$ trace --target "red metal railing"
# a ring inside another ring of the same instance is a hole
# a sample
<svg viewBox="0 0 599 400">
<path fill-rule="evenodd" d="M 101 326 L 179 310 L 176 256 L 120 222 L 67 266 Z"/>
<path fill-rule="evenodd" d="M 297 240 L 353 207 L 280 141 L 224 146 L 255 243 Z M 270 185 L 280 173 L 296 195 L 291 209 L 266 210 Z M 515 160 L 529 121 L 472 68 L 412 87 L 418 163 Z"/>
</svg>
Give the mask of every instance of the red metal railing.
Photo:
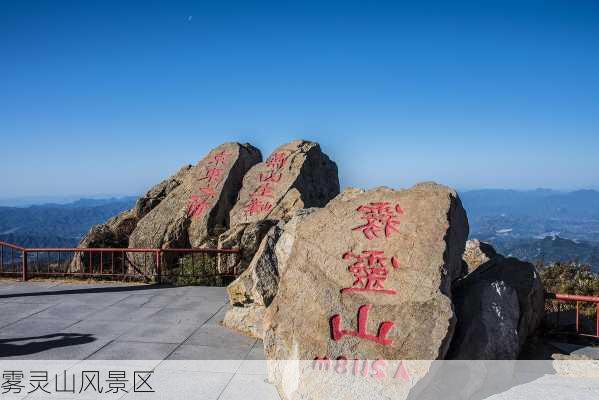
<svg viewBox="0 0 599 400">
<path fill-rule="evenodd" d="M 559 302 L 566 302 L 575 303 L 575 329 L 577 334 L 588 336 L 595 338 L 599 338 L 599 297 L 595 296 L 570 295 L 566 294 L 559 294 L 547 293 L 546 298 L 548 300 L 558 301 L 557 316 L 557 325 L 559 329 L 561 309 Z M 595 304 L 595 335 L 589 334 L 581 333 L 581 324 L 580 317 L 581 311 L 580 309 L 581 303 L 591 303 Z"/>
<path fill-rule="evenodd" d="M 187 278 L 205 278 L 210 275 L 215 276 L 227 277 L 227 274 L 219 274 L 216 269 L 217 257 L 230 256 L 241 253 L 239 249 L 221 249 L 199 248 L 176 249 L 138 248 L 27 248 L 0 241 L 0 276 L 16 276 L 25 281 L 34 276 L 52 276 L 95 277 L 118 279 L 155 279 L 159 281 L 165 278 L 169 280 Z"/>
</svg>

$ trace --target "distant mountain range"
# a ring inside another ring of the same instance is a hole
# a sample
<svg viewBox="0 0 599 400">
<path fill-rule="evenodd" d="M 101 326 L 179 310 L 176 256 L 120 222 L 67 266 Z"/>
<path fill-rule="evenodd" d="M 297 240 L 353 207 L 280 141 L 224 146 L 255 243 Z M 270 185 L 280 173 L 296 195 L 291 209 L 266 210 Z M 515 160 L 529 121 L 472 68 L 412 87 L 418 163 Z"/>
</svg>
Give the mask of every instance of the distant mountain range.
<svg viewBox="0 0 599 400">
<path fill-rule="evenodd" d="M 135 202 L 136 197 L 124 197 L 122 198 L 98 199 L 82 199 L 66 204 L 45 204 L 26 207 L 0 207 L 0 240 L 6 241 L 25 246 L 35 246 L 39 247 L 54 246 L 75 246 L 84 234 L 89 230 L 92 225 L 104 222 L 111 217 L 133 206 Z"/>
<path fill-rule="evenodd" d="M 542 239 L 498 239 L 492 242 L 498 253 L 508 256 L 516 257 L 522 260 L 534 262 L 540 261 L 545 262 L 566 262 L 575 261 L 580 263 L 589 265 L 597 272 L 599 272 L 599 246 L 595 243 L 583 241 L 574 241 L 556 236 L 549 236 Z"/>
<path fill-rule="evenodd" d="M 501 216 L 525 218 L 560 219 L 564 220 L 581 219 L 599 219 L 599 191 L 591 190 L 581 190 L 569 192 L 563 192 L 547 189 L 540 189 L 529 191 L 522 191 L 498 189 L 479 190 L 462 192 L 460 196 L 469 215 L 474 217 L 487 216 Z"/>
<path fill-rule="evenodd" d="M 460 192 L 463 204 L 467 211 L 470 225 L 470 237 L 490 242 L 500 253 L 531 261 L 542 260 L 546 262 L 575 260 L 590 264 L 599 272 L 599 191 L 585 190 L 566 192 L 544 189 L 524 191 L 493 189 Z M 75 246 L 92 225 L 104 222 L 111 217 L 133 206 L 137 198 L 130 197 L 98 199 L 81 199 L 63 204 L 53 203 L 23 207 L 0 207 L 0 240 L 31 247 L 66 247 Z"/>
<path fill-rule="evenodd" d="M 460 193 L 463 204 L 467 211 L 470 225 L 470 237 L 490 242 L 500 253 L 513 256 L 530 261 L 543 261 L 547 263 L 557 261 L 577 261 L 590 264 L 599 273 L 599 191 L 591 190 L 582 190 L 570 192 L 563 192 L 545 189 L 530 191 L 500 190 L 479 190 Z"/>
<path fill-rule="evenodd" d="M 492 242 L 502 238 L 532 238 L 541 239 L 547 236 L 558 236 L 569 239 L 595 242 L 599 242 L 599 191 L 591 190 L 583 190 L 571 192 L 561 192 L 544 189 L 530 191 L 496 190 L 481 190 L 464 192 L 460 194 L 463 204 L 467 211 L 471 229 L 471 236 Z"/>
</svg>

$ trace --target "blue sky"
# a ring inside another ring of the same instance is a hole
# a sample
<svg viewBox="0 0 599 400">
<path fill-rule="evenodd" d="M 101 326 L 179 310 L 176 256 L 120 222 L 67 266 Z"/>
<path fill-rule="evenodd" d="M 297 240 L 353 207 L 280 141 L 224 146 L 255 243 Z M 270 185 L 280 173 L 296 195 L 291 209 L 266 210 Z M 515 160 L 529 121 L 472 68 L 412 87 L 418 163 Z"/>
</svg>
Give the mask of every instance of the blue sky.
<svg viewBox="0 0 599 400">
<path fill-rule="evenodd" d="M 421 180 L 433 180 L 462 189 L 491 187 L 524 189 L 542 187 L 562 189 L 599 188 L 599 1 L 525 1 L 490 2 L 355 2 L 351 1 L 239 2 L 118 2 L 6 1 L 0 3 L 0 139 L 1 197 L 52 195 L 134 194 L 143 191 L 184 164 L 197 162 L 212 146 L 231 140 L 251 142 L 268 155 L 277 145 L 296 138 L 315 139 L 338 164 L 343 186 L 371 187 L 381 185 L 403 188 Z"/>
</svg>

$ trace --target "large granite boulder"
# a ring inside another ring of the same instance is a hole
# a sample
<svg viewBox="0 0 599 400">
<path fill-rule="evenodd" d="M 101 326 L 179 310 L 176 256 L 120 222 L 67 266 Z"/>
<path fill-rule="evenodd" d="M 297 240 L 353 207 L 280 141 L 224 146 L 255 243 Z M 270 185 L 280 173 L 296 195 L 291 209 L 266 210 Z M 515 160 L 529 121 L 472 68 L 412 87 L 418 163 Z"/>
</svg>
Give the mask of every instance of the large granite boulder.
<svg viewBox="0 0 599 400">
<path fill-rule="evenodd" d="M 287 221 L 299 209 L 324 206 L 339 193 L 339 184 L 337 166 L 327 155 L 322 152 L 318 143 L 298 140 L 278 147 L 265 161 L 254 166 L 245 176 L 238 200 L 230 213 L 230 230 L 222 234 L 219 240 L 219 248 L 243 248 L 243 255 L 237 258 L 227 257 L 218 257 L 218 271 L 222 274 L 237 274 L 243 272 L 248 266 L 268 229 L 279 221 Z"/>
<path fill-rule="evenodd" d="M 432 183 L 423 183 L 406 190 L 376 189 L 368 191 L 348 189 L 323 208 L 315 211 L 300 221 L 294 229 L 293 240 L 286 239 L 286 256 L 277 260 L 280 277 L 278 293 L 266 311 L 264 322 L 264 344 L 269 366 L 270 378 L 286 398 L 300 398 L 310 384 L 299 376 L 300 383 L 292 397 L 285 388 L 286 370 L 276 361 L 351 358 L 370 360 L 431 360 L 444 358 L 453 334 L 455 322 L 451 299 L 451 284 L 462 274 L 462 256 L 468 232 L 467 217 L 455 190 Z"/>
<path fill-rule="evenodd" d="M 129 238 L 129 247 L 154 248 L 177 248 L 200 247 L 211 242 L 216 242 L 216 237 L 229 226 L 229 213 L 241 188 L 243 177 L 249 169 L 261 160 L 261 152 L 250 144 L 225 143 L 212 150 L 195 166 L 187 174 L 180 185 L 172 191 L 138 223 Z"/>
<path fill-rule="evenodd" d="M 508 258 L 495 254 L 493 258 L 477 267 L 474 271 L 454 284 L 454 296 L 458 321 L 455 337 L 451 345 L 450 357 L 458 359 L 504 359 L 515 358 L 520 352 L 527 339 L 535 334 L 544 317 L 544 288 L 539 275 L 531 263 L 521 261 L 515 258 Z M 517 299 L 518 308 L 513 306 L 513 296 Z"/>
<path fill-rule="evenodd" d="M 185 177 L 190 173 L 192 166 L 188 165 L 183 167 L 175 174 L 164 180 L 150 189 L 146 194 L 138 198 L 133 208 L 122 213 L 108 220 L 106 223 L 93 226 L 90 230 L 83 238 L 78 246 L 80 248 L 127 248 L 129 243 L 129 237 L 141 219 L 160 203 L 163 199 L 182 183 Z M 83 270 L 87 271 L 89 261 L 89 257 L 84 257 L 81 253 L 77 253 L 72 261 L 72 270 L 77 271 Z M 99 261 L 91 263 L 99 267 Z"/>
</svg>

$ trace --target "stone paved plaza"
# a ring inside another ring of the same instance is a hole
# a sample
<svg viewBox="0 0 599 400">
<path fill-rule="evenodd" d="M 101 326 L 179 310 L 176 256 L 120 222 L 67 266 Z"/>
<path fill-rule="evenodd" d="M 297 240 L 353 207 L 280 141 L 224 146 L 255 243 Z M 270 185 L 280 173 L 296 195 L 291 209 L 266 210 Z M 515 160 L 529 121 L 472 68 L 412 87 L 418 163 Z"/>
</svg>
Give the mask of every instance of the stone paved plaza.
<svg viewBox="0 0 599 400">
<path fill-rule="evenodd" d="M 242 392 L 245 399 L 277 399 L 276 389 L 265 382 L 266 370 L 261 342 L 235 333 L 220 326 L 227 304 L 225 288 L 208 287 L 177 287 L 113 284 L 78 284 L 54 282 L 31 282 L 1 281 L 0 286 L 0 363 L 7 365 L 17 360 L 72 360 L 77 363 L 83 360 L 152 360 L 151 368 L 172 370 L 163 373 L 183 380 L 186 372 L 202 382 L 202 399 L 236 399 Z"/>
<path fill-rule="evenodd" d="M 228 306 L 225 288 L 201 287 L 178 287 L 114 284 L 80 284 L 53 282 L 20 282 L 0 280 L 0 370 L 19 368 L 26 370 L 48 366 L 57 370 L 79 371 L 91 367 L 155 370 L 156 393 L 145 396 L 133 392 L 116 398 L 231 400 L 274 400 L 279 398 L 275 388 L 267 382 L 266 365 L 261 342 L 235 333 L 219 325 Z M 552 398 L 596 399 L 599 394 L 599 382 L 597 378 L 571 378 L 539 373 L 510 388 L 502 388 L 488 399 L 519 399 L 537 398 L 540 393 Z M 31 395 L 5 398 L 40 398 Z M 68 399 L 82 398 L 76 395 Z M 49 362 L 43 360 L 62 360 Z"/>
</svg>

